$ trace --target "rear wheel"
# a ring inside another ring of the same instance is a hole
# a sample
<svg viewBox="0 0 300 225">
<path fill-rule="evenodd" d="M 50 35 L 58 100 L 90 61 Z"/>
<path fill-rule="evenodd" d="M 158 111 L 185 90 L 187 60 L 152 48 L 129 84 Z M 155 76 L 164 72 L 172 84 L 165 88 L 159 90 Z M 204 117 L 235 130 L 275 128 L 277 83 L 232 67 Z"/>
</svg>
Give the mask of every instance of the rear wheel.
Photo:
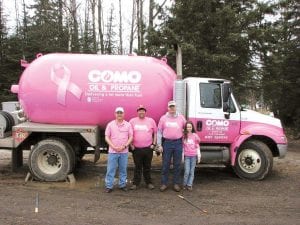
<svg viewBox="0 0 300 225">
<path fill-rule="evenodd" d="M 257 180 L 261 180 L 265 178 L 272 169 L 273 163 L 273 157 L 271 152 L 267 145 L 260 141 L 252 140 L 254 141 L 249 141 L 243 144 L 238 151 L 234 168 L 235 172 L 239 177 L 247 179 Z"/>
<path fill-rule="evenodd" d="M 71 146 L 64 140 L 57 138 L 49 138 L 39 142 L 31 151 L 29 155 L 29 168 L 31 172 L 34 177 L 40 180 L 47 181 L 59 181 L 66 180 L 68 174 L 72 172 L 75 166 L 75 155 L 73 150 Z"/>
</svg>

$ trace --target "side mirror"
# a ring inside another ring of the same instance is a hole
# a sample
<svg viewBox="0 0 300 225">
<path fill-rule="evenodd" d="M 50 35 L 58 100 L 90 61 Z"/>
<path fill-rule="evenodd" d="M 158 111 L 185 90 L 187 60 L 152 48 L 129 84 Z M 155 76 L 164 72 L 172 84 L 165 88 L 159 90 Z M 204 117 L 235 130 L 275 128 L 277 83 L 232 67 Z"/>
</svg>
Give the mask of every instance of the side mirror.
<svg viewBox="0 0 300 225">
<path fill-rule="evenodd" d="M 230 112 L 230 108 L 228 102 L 223 102 L 223 112 Z"/>
<path fill-rule="evenodd" d="M 229 83 L 225 83 L 224 82 L 222 91 L 223 93 L 222 92 L 223 97 L 223 103 L 228 102 L 231 92 L 231 88 Z"/>
</svg>

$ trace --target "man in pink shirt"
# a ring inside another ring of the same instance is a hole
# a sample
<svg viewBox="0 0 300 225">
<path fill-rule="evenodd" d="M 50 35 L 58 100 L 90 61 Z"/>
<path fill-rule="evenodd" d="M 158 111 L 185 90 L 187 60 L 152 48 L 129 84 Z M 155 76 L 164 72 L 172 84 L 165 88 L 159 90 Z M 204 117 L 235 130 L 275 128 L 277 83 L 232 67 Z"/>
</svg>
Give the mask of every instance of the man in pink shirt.
<svg viewBox="0 0 300 225">
<path fill-rule="evenodd" d="M 173 185 L 174 183 L 173 189 L 178 192 L 180 191 L 180 183 L 181 185 L 180 176 L 180 166 L 182 158 L 182 149 L 183 145 L 182 141 L 184 125 L 185 125 L 186 121 L 184 117 L 176 112 L 176 101 L 168 101 L 168 112 L 161 117 L 158 125 L 157 142 L 160 150 L 163 152 L 162 157 L 162 174 L 160 191 L 164 191 L 167 189 L 169 172 L 171 160 L 173 158 L 174 173 L 173 180 Z"/>
<path fill-rule="evenodd" d="M 151 164 L 153 156 L 153 150 L 156 144 L 156 137 L 157 127 L 155 122 L 152 118 L 146 117 L 146 108 L 142 105 L 140 105 L 137 110 L 138 116 L 130 120 L 129 122 L 132 126 L 133 130 L 133 141 L 131 145 L 135 166 L 134 173 L 133 184 L 130 189 L 135 191 L 140 184 L 141 180 L 141 174 L 143 173 L 144 180 L 147 186 L 150 190 L 154 189 L 154 184 L 153 186 L 150 173 L 151 171 Z"/>
<path fill-rule="evenodd" d="M 109 146 L 107 166 L 107 171 L 105 179 L 105 188 L 106 186 L 105 192 L 109 193 L 113 190 L 114 180 L 115 175 L 117 167 L 119 167 L 119 188 L 124 191 L 127 191 L 126 184 L 127 174 L 128 152 L 128 147 L 132 140 L 133 136 L 133 131 L 131 126 L 128 122 L 124 120 L 124 109 L 121 107 L 117 107 L 115 111 L 115 115 L 116 119 L 110 122 L 107 126 L 105 132 L 105 140 Z"/>
</svg>

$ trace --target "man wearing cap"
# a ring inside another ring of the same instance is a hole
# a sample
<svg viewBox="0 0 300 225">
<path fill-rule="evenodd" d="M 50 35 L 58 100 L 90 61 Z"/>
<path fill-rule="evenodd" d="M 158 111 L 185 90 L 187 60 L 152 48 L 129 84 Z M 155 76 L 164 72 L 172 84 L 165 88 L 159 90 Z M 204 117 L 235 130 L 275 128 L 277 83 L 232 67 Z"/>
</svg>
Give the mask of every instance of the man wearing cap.
<svg viewBox="0 0 300 225">
<path fill-rule="evenodd" d="M 105 192 L 109 193 L 113 190 L 114 180 L 115 175 L 117 167 L 119 167 L 119 188 L 124 191 L 127 191 L 126 184 L 127 174 L 128 152 L 128 147 L 132 141 L 133 135 L 133 131 L 131 126 L 128 122 L 124 120 L 124 109 L 121 107 L 117 107 L 115 110 L 115 115 L 116 119 L 110 122 L 107 126 L 105 132 L 105 139 L 109 147 L 108 159 L 107 164 L 107 171 L 105 179 Z"/>
<path fill-rule="evenodd" d="M 160 191 L 164 191 L 167 189 L 169 172 L 171 161 L 173 157 L 173 166 L 174 171 L 173 180 L 173 185 L 174 183 L 173 189 L 178 192 L 180 191 L 180 167 L 182 156 L 182 145 L 183 147 L 182 141 L 183 131 L 186 120 L 183 115 L 178 114 L 176 111 L 176 101 L 168 101 L 168 112 L 161 117 L 158 125 L 157 142 L 160 150 L 163 152 L 162 157 L 162 171 L 161 184 Z"/>
<path fill-rule="evenodd" d="M 128 122 L 132 125 L 133 131 L 133 141 L 131 145 L 135 167 L 134 172 L 133 184 L 130 189 L 135 191 L 140 184 L 142 172 L 143 174 L 144 180 L 147 186 L 147 188 L 151 190 L 154 189 L 154 184 L 153 186 L 150 173 L 151 171 L 151 166 L 153 155 L 153 150 L 156 144 L 156 137 L 157 127 L 155 122 L 152 118 L 146 117 L 146 108 L 141 104 L 137 109 L 138 117 L 133 118 Z"/>
</svg>

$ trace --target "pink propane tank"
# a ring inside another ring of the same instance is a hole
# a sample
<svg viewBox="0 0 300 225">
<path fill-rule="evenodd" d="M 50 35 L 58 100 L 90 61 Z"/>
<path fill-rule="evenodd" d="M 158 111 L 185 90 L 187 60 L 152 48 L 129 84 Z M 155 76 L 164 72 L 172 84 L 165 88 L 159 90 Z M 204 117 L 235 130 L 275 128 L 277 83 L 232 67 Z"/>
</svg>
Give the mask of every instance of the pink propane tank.
<svg viewBox="0 0 300 225">
<path fill-rule="evenodd" d="M 154 58 L 141 56 L 123 56 L 103 55 L 81 54 L 66 54 L 56 53 L 40 56 L 27 66 L 21 77 L 18 85 L 13 85 L 11 89 L 13 93 L 18 93 L 19 102 L 30 121 L 39 123 L 60 124 L 77 124 L 98 125 L 104 128 L 108 122 L 114 119 L 114 111 L 116 107 L 120 106 L 125 109 L 125 118 L 128 120 L 137 115 L 136 110 L 139 104 L 143 104 L 147 109 L 148 116 L 153 117 L 158 123 L 159 117 L 167 111 L 167 102 L 172 98 L 173 90 L 173 84 L 176 79 L 176 73 L 166 64 L 166 60 L 159 60 Z"/>
</svg>

